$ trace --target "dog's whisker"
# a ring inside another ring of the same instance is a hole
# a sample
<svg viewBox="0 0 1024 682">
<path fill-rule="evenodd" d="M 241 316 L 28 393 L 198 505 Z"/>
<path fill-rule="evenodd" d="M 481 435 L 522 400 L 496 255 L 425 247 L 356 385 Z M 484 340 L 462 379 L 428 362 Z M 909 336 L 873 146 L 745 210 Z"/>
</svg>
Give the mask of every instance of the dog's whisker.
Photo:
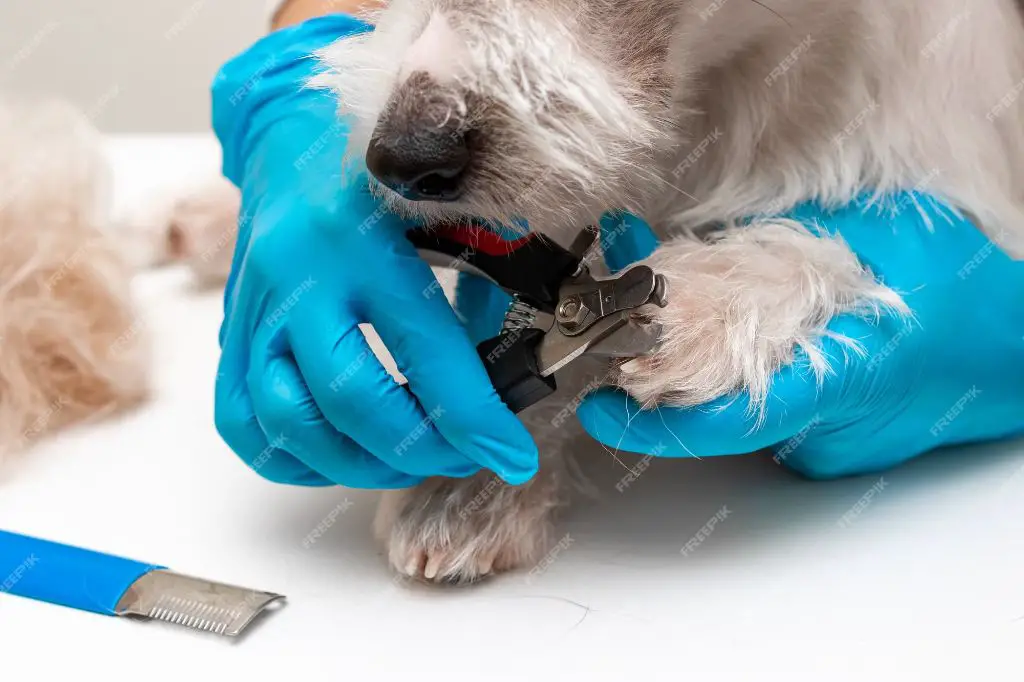
<svg viewBox="0 0 1024 682">
<path fill-rule="evenodd" d="M 778 12 L 760 0 L 749 0 L 750 2 L 763 8 L 771 13 L 780 19 L 784 23 L 791 28 L 793 27 L 791 23 L 784 17 Z"/>
<path fill-rule="evenodd" d="M 665 420 L 662 410 L 662 406 L 658 405 L 656 408 L 660 419 L 667 432 L 672 436 L 688 455 L 698 460 L 702 460 L 702 458 L 695 453 L 683 443 L 682 439 L 675 433 Z"/>
</svg>

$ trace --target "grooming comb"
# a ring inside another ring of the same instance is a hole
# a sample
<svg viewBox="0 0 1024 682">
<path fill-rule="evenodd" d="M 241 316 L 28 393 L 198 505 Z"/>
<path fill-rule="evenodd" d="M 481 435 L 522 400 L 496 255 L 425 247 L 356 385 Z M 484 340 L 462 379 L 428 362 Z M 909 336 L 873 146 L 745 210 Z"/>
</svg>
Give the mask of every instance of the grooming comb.
<svg viewBox="0 0 1024 682">
<path fill-rule="evenodd" d="M 283 599 L 282 595 L 239 587 L 180 574 L 159 566 L 0 530 L 0 594 L 7 593 L 100 614 L 155 619 L 224 636 L 238 636 L 268 605 Z"/>
</svg>

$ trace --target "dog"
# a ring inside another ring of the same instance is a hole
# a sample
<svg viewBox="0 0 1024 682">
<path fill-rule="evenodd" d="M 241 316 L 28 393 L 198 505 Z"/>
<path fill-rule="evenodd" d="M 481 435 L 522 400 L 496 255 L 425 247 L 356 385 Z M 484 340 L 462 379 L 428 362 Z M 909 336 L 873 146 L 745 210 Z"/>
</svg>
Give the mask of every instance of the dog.
<svg viewBox="0 0 1024 682">
<path fill-rule="evenodd" d="M 563 244 L 611 207 L 645 217 L 663 243 L 645 262 L 669 279 L 669 305 L 648 313 L 665 330 L 656 353 L 612 367 L 608 379 L 645 405 L 695 405 L 741 390 L 750 393 L 753 410 L 764 404 L 772 374 L 803 348 L 819 374 L 828 370 L 816 346 L 834 314 L 907 314 L 901 295 L 879 283 L 841 240 L 816 236 L 803 224 L 774 217 L 807 200 L 838 207 L 860 196 L 915 189 L 968 216 L 995 243 L 1014 257 L 1024 256 L 1024 125 L 1018 98 L 1024 88 L 1024 25 L 1015 0 L 763 0 L 397 0 L 367 16 L 376 30 L 338 41 L 318 54 L 324 69 L 310 84 L 337 93 L 341 116 L 352 123 L 346 164 L 369 169 L 373 191 L 395 212 L 433 222 L 478 218 L 506 225 L 518 218 Z M 524 412 L 542 450 L 542 470 L 528 485 L 508 487 L 486 472 L 465 480 L 431 479 L 413 489 L 385 493 L 374 525 L 395 571 L 427 581 L 460 583 L 538 562 L 549 542 L 552 521 L 565 496 L 565 450 L 575 428 L 556 417 L 565 402 Z"/>
</svg>

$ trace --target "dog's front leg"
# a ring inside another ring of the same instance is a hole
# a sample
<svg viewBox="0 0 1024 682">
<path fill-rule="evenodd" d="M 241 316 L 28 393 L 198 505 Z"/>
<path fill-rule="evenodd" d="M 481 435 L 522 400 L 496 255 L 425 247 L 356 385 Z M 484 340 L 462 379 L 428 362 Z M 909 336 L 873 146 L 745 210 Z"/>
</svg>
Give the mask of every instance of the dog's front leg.
<svg viewBox="0 0 1024 682">
<path fill-rule="evenodd" d="M 754 408 L 764 403 L 774 371 L 791 362 L 797 349 L 804 349 L 815 371 L 824 371 L 826 363 L 817 346 L 831 317 L 846 312 L 877 312 L 880 308 L 902 309 L 902 301 L 896 293 L 876 281 L 841 240 L 814 234 L 799 223 L 788 220 L 770 220 L 724 231 L 708 242 L 684 237 L 665 243 L 644 262 L 668 278 L 668 306 L 662 309 L 651 307 L 649 314 L 663 325 L 661 344 L 653 354 L 617 365 L 612 380 L 644 405 L 664 404 L 681 406 L 700 405 L 740 389 L 749 392 Z"/>
<path fill-rule="evenodd" d="M 488 470 L 466 479 L 431 478 L 411 489 L 384 492 L 378 509 L 374 528 L 393 569 L 409 577 L 438 583 L 470 583 L 502 571 L 534 568 L 552 546 L 555 514 L 568 501 L 570 484 L 568 460 L 579 442 L 588 439 L 574 415 L 579 399 L 605 376 L 606 367 L 582 362 L 559 375 L 559 392 L 524 411 L 520 416 L 536 442 L 540 453 L 540 468 L 532 480 L 520 486 L 509 486 Z"/>
</svg>

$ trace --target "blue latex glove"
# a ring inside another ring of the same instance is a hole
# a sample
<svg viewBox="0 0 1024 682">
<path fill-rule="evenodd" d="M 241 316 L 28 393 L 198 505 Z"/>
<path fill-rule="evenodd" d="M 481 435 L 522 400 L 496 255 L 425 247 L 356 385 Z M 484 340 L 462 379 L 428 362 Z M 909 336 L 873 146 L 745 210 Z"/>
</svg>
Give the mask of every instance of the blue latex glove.
<svg viewBox="0 0 1024 682">
<path fill-rule="evenodd" d="M 447 302 L 430 269 L 403 236 L 409 225 L 384 211 L 366 190 L 366 178 L 341 177 L 341 163 L 348 130 L 336 117 L 336 101 L 327 93 L 301 88 L 317 64 L 307 55 L 340 37 L 371 28 L 352 18 L 334 14 L 268 35 L 222 68 L 213 84 L 214 127 L 224 149 L 224 174 L 242 189 L 243 209 L 231 273 L 226 288 L 216 400 L 216 426 L 228 445 L 262 476 L 277 482 L 316 486 L 339 484 L 355 487 L 392 488 L 409 486 L 432 474 L 463 478 L 487 467 L 512 484 L 525 482 L 537 471 L 537 450 L 528 432 L 498 397 L 468 335 Z M 375 358 L 357 324 L 371 322 L 394 357 L 412 392 L 396 384 Z"/>
<path fill-rule="evenodd" d="M 1024 434 L 1024 263 L 1010 259 L 970 224 L 922 195 L 915 199 L 929 214 L 935 230 L 930 231 L 908 194 L 900 194 L 881 207 L 862 201 L 831 213 L 807 204 L 790 214 L 806 224 L 817 221 L 828 233 L 841 235 L 866 266 L 903 297 L 917 319 L 912 323 L 890 318 L 876 322 L 848 317 L 836 318 L 829 328 L 861 342 L 866 352 L 861 358 L 826 339 L 823 346 L 835 371 L 819 390 L 804 357 L 780 372 L 773 382 L 762 427 L 748 415 L 746 396 L 732 396 L 698 408 L 644 411 L 623 393 L 605 388 L 584 401 L 577 414 L 589 433 L 603 443 L 630 451 L 668 456 L 705 456 L 746 453 L 763 448 L 773 448 L 776 460 L 810 478 L 827 478 L 883 470 L 940 446 L 997 439 Z M 611 254 L 620 268 L 655 244 L 648 230 L 646 236 L 633 236 L 620 242 L 632 252 Z"/>
</svg>

